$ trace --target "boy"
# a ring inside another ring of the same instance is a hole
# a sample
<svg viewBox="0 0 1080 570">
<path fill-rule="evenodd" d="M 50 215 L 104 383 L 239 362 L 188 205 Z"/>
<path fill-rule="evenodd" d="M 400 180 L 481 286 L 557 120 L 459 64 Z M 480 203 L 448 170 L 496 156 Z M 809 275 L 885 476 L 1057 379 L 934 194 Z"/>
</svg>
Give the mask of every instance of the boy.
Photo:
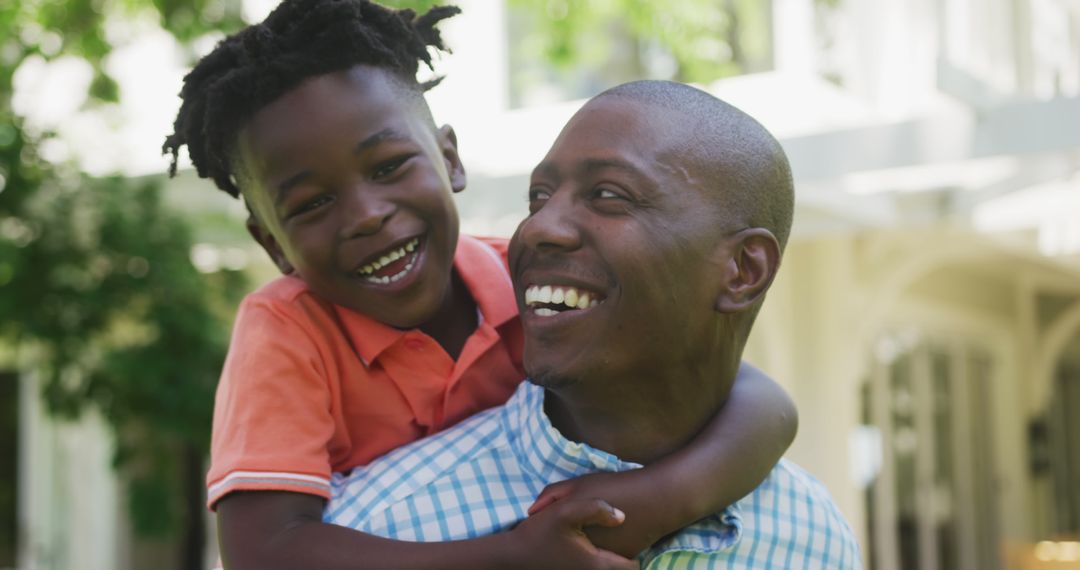
<svg viewBox="0 0 1080 570">
<path fill-rule="evenodd" d="M 431 64 L 427 46 L 443 49 L 435 24 L 458 10 L 438 7 L 417 19 L 412 11 L 392 11 L 363 0 L 287 0 L 262 22 L 226 39 L 184 78 L 183 103 L 165 150 L 174 156 L 185 143 L 199 174 L 249 205 L 249 230 L 285 275 L 249 296 L 240 308 L 216 404 L 208 503 L 218 512 L 223 560 L 233 568 L 379 568 L 548 567 L 628 567 L 629 561 L 594 547 L 580 535 L 585 524 L 618 525 L 622 517 L 609 508 L 541 510 L 534 518 L 546 518 L 546 533 L 514 531 L 469 541 L 425 544 L 396 542 L 320 523 L 330 473 L 347 471 L 393 449 L 504 401 L 521 379 L 521 329 L 506 268 L 506 242 L 458 236 L 458 219 L 450 195 L 466 187 L 453 130 L 435 124 L 415 75 L 420 62 Z M 589 529 L 596 544 L 629 557 L 661 537 L 736 500 L 758 484 L 794 437 L 794 413 L 782 390 L 742 372 L 729 405 L 689 447 L 640 472 L 575 480 L 544 493 L 538 505 L 556 498 L 601 497 L 629 513 L 618 529 Z M 676 499 L 650 500 L 657 486 Z"/>
</svg>

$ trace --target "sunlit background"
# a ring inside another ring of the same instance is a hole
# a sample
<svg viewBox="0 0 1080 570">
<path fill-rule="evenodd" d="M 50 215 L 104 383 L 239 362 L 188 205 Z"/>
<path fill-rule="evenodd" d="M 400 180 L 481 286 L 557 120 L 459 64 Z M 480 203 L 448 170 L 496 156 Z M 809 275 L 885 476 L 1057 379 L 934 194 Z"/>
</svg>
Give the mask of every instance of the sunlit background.
<svg viewBox="0 0 1080 570">
<path fill-rule="evenodd" d="M 437 58 L 436 72 L 447 79 L 428 96 L 437 121 L 454 125 L 471 182 L 458 201 L 466 233 L 508 236 L 524 214 L 527 174 L 583 99 L 627 79 L 660 78 L 691 81 L 754 115 L 780 138 L 793 164 L 797 191 L 796 225 L 783 267 L 754 331 L 746 356 L 784 384 L 799 405 L 802 427 L 789 456 L 823 480 L 858 534 L 867 565 L 877 570 L 1080 569 L 1080 0 L 461 0 L 464 13 L 442 27 L 453 54 Z M 176 95 L 186 68 L 226 33 L 264 16 L 277 2 L 264 0 L 19 0 L 0 5 L 0 452 L 0 569 L 206 569 L 216 556 L 213 522 L 202 505 L 212 391 L 238 297 L 275 274 L 243 229 L 244 207 L 196 176 L 184 160 L 178 178 L 166 181 L 160 146 L 179 105 Z M 424 8 L 432 1 L 394 2 Z"/>
</svg>

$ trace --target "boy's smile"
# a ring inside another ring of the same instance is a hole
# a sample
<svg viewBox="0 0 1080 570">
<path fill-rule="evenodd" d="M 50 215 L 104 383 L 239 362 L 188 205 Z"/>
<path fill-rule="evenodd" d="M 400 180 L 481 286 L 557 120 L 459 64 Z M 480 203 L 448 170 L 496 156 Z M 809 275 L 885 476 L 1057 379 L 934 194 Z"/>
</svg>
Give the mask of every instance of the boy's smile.
<svg viewBox="0 0 1080 570">
<path fill-rule="evenodd" d="M 251 231 L 283 271 L 293 271 L 320 297 L 399 328 L 417 328 L 432 318 L 449 303 L 452 263 L 457 242 L 458 218 L 450 193 L 464 188 L 465 180 L 451 129 L 436 129 L 420 97 L 387 71 L 358 65 L 350 70 L 313 77 L 257 112 L 239 135 L 240 185 L 258 220 Z"/>
</svg>

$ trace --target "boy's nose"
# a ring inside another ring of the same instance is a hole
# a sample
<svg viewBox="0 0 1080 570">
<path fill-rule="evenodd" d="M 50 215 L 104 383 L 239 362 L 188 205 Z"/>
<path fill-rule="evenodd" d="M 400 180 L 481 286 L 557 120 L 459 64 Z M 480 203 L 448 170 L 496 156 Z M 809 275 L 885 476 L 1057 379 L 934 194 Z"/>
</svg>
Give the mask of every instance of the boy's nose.
<svg viewBox="0 0 1080 570">
<path fill-rule="evenodd" d="M 520 238 L 528 248 L 538 250 L 574 250 L 581 246 L 581 236 L 574 209 L 580 207 L 568 193 L 555 193 L 541 208 L 523 221 L 520 228 Z"/>
<path fill-rule="evenodd" d="M 344 219 L 341 230 L 345 239 L 353 237 L 373 235 L 379 231 L 389 218 L 398 210 L 395 204 L 369 189 L 355 188 L 346 193 L 343 215 Z"/>
</svg>

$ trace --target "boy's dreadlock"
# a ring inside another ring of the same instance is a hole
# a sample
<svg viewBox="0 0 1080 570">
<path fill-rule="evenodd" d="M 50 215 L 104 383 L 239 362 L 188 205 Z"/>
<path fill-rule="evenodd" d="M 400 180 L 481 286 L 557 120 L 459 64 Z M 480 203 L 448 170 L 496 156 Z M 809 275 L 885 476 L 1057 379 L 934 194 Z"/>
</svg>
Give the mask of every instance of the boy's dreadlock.
<svg viewBox="0 0 1080 570">
<path fill-rule="evenodd" d="M 421 61 L 432 67 L 428 46 L 447 51 L 435 26 L 439 21 L 461 12 L 457 7 L 436 7 L 418 18 L 413 10 L 392 10 L 365 0 L 285 0 L 262 23 L 250 26 L 222 41 L 187 74 L 180 94 L 182 104 L 174 123 L 174 133 L 166 138 L 162 152 L 171 155 L 170 175 L 175 175 L 179 148 L 186 144 L 192 161 L 200 177 L 212 179 L 218 187 L 234 197 L 239 197 L 230 162 L 231 147 L 238 130 L 259 110 L 308 78 L 364 64 L 388 69 L 419 93 L 433 87 L 439 80 L 420 84 L 414 79 Z"/>
</svg>

